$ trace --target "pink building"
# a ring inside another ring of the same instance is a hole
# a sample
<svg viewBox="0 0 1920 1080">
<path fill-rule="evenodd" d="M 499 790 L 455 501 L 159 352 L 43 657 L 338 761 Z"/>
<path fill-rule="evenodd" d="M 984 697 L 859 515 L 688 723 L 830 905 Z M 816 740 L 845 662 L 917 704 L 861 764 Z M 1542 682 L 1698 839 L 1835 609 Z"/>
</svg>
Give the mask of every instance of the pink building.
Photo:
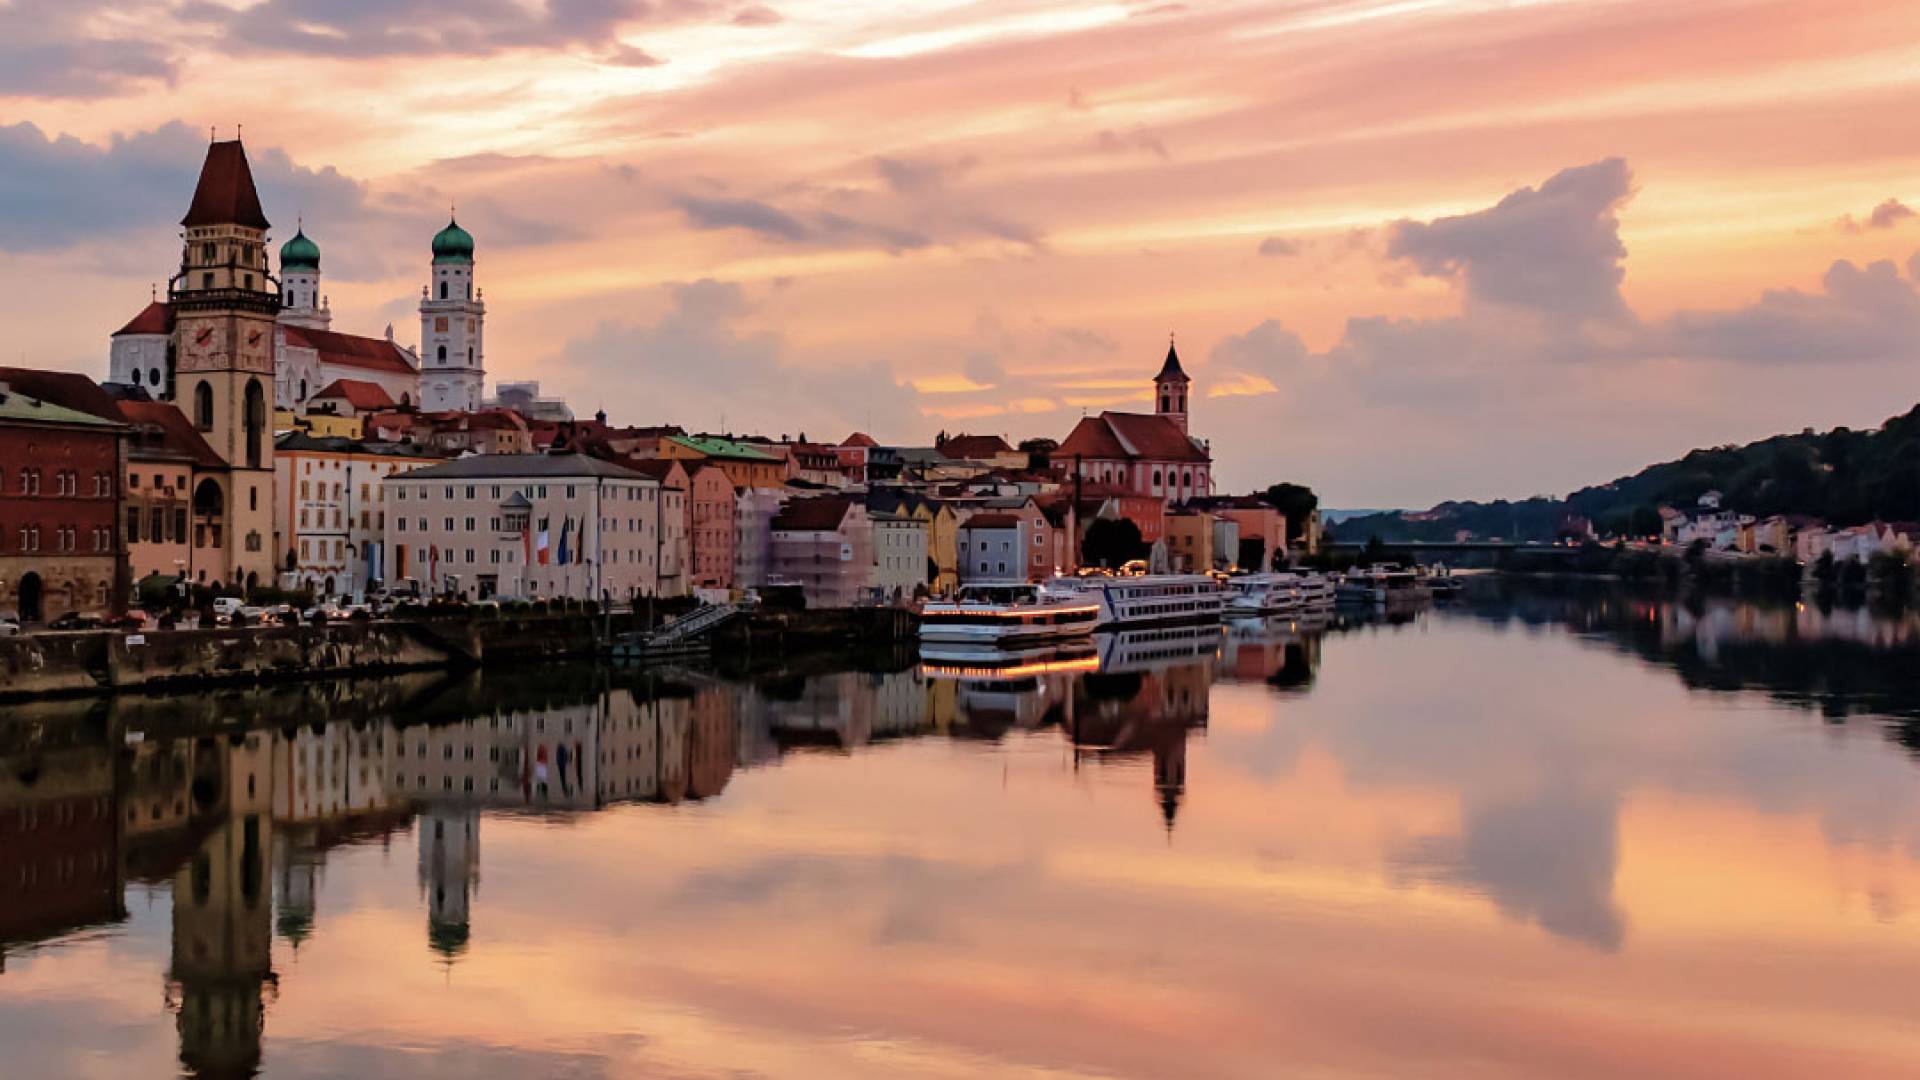
<svg viewBox="0 0 1920 1080">
<path fill-rule="evenodd" d="M 726 590 L 733 587 L 736 537 L 736 490 L 725 470 L 718 466 L 699 462 L 682 462 L 690 467 L 687 533 L 689 539 L 691 584 L 693 588 Z"/>
<path fill-rule="evenodd" d="M 854 607 L 863 598 L 872 561 L 872 529 L 864 507 L 850 499 L 838 496 L 793 500 L 773 519 L 770 584 L 799 583 L 809 608 Z"/>
</svg>

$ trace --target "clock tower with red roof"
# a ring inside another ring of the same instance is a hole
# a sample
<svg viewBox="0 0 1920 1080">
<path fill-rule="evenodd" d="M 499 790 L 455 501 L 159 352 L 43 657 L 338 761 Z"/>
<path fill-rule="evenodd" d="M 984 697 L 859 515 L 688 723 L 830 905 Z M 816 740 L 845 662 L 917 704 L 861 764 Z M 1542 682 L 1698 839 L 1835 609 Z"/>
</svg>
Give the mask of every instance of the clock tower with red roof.
<svg viewBox="0 0 1920 1080">
<path fill-rule="evenodd" d="M 238 139 L 211 143 L 183 228 L 181 270 L 170 280 L 168 300 L 173 320 L 174 399 L 229 467 L 225 477 L 205 477 L 192 494 L 193 579 L 245 586 L 271 584 L 273 575 L 273 406 L 276 318 L 281 306 L 278 284 L 270 274 L 266 244 L 268 228 L 243 147 Z"/>
</svg>

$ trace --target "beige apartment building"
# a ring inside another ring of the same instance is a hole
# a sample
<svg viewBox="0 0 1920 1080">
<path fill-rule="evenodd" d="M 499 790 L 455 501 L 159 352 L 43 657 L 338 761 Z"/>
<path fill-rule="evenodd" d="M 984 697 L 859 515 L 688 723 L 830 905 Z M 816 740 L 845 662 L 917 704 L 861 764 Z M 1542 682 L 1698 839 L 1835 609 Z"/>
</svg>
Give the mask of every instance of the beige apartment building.
<svg viewBox="0 0 1920 1080">
<path fill-rule="evenodd" d="M 565 598 L 625 601 L 662 594 L 661 568 L 686 565 L 685 492 L 665 488 L 650 476 L 595 458 L 569 453 L 471 456 L 384 479 L 389 517 L 384 563 L 395 583 L 417 583 L 424 593 L 479 599 L 496 597 L 522 599 Z M 684 589 L 684 575 L 668 592 Z"/>
</svg>

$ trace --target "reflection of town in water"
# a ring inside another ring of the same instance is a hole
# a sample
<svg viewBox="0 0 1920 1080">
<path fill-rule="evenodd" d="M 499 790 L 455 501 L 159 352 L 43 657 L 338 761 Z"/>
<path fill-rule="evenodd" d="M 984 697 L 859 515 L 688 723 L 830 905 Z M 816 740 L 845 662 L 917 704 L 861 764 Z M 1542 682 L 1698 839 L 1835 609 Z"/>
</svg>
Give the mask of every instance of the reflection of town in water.
<svg viewBox="0 0 1920 1080">
<path fill-rule="evenodd" d="M 487 813 L 570 816 L 622 803 L 671 804 L 720 796 L 737 768 L 772 765 L 791 753 L 846 753 L 878 741 L 923 736 L 978 740 L 1052 729 L 1071 747 L 1071 768 L 1151 762 L 1151 794 L 1172 830 L 1186 789 L 1186 742 L 1204 733 L 1214 680 L 1268 682 L 1279 692 L 1303 689 L 1318 661 L 1317 629 L 1278 623 L 1102 634 L 1093 648 L 991 666 L 960 663 L 911 665 L 895 671 L 773 675 L 735 682 L 685 670 L 632 674 L 585 668 L 543 676 L 395 677 L 347 688 L 322 686 L 216 694 L 180 699 L 22 706 L 0 738 L 0 957 L 56 937 L 125 921 L 129 884 L 171 891 L 173 921 L 163 1000 L 174 1016 L 182 1067 L 200 1076 L 252 1075 L 261 1064 L 263 1030 L 279 989 L 276 950 L 298 950 L 325 922 L 319 903 L 330 850 L 357 844 L 415 844 L 425 946 L 439 963 L 454 964 L 472 947 Z M 333 716 L 319 723 L 274 722 L 288 716 Z"/>
</svg>

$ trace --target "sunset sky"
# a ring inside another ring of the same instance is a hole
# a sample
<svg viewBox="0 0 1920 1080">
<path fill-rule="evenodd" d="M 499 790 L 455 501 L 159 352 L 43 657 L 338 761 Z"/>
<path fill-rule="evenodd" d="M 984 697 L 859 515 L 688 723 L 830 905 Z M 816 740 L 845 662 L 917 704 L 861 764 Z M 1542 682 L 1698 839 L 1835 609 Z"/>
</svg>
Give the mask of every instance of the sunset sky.
<svg viewBox="0 0 1920 1080">
<path fill-rule="evenodd" d="M 1231 490 L 1287 479 L 1314 485 L 1329 506 L 1424 506 L 1443 498 L 1558 494 L 1700 446 L 1829 425 L 1873 426 L 1920 397 L 1920 15 L 1910 5 L 1876 2 L 1302 0 L 1145 2 L 765 0 L 352 0 L 0 0 L 0 315 L 6 362 L 106 374 L 107 339 L 177 264 L 177 230 L 210 129 L 243 131 L 278 245 L 301 217 L 319 246 L 337 329 L 415 342 L 430 239 L 453 205 L 478 242 L 477 277 L 489 306 L 488 377 L 531 380 L 617 422 L 924 443 L 940 430 L 1062 438 L 1083 411 L 1149 408 L 1147 384 L 1173 331 L 1196 385 L 1194 418 Z"/>
</svg>

